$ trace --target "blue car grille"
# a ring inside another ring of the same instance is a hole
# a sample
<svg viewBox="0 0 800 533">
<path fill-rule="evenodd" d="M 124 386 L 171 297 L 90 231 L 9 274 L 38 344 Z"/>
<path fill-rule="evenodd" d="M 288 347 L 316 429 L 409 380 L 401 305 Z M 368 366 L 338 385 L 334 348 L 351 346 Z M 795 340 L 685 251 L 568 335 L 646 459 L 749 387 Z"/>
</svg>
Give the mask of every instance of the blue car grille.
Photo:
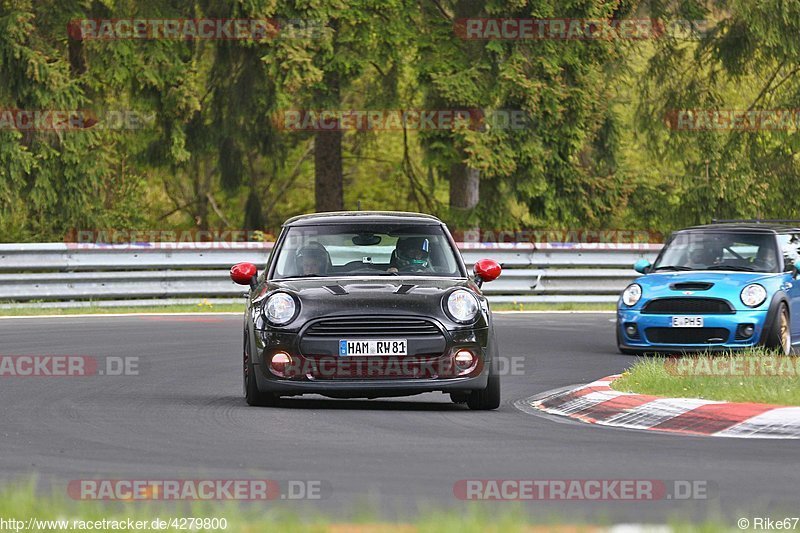
<svg viewBox="0 0 800 533">
<path fill-rule="evenodd" d="M 708 344 L 715 344 L 728 342 L 731 333 L 725 328 L 680 328 L 658 327 L 645 328 L 645 333 L 649 342 L 657 344 L 689 345 Z"/>
<path fill-rule="evenodd" d="M 712 298 L 661 298 L 649 301 L 644 306 L 641 312 L 645 314 L 734 314 L 735 312 L 730 303 L 725 300 Z"/>
</svg>

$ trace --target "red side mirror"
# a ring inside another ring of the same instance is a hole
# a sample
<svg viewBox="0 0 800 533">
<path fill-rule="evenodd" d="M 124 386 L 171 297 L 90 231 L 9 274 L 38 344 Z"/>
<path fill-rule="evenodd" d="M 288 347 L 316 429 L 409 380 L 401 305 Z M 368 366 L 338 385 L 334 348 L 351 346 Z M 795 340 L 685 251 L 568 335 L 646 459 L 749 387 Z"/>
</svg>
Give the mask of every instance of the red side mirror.
<svg viewBox="0 0 800 533">
<path fill-rule="evenodd" d="M 483 259 L 476 262 L 473 269 L 474 274 L 483 282 L 489 282 L 494 280 L 500 276 L 502 269 L 500 265 L 496 261 L 489 259 Z"/>
<path fill-rule="evenodd" d="M 246 263 L 240 263 L 233 266 L 230 271 L 230 276 L 233 282 L 237 284 L 250 286 L 258 272 L 257 268 L 254 264 L 245 262 Z"/>
</svg>

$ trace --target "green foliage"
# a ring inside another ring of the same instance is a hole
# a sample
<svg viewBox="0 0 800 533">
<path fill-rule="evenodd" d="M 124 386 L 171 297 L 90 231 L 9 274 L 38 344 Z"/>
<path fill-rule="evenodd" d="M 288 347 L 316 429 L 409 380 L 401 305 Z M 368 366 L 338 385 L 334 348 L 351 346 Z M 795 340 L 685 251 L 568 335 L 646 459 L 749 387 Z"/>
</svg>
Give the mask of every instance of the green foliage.
<svg viewBox="0 0 800 533">
<path fill-rule="evenodd" d="M 381 1 L 207 0 L 188 4 L 133 0 L 115 2 L 0 0 L 0 110 L 131 111 L 151 118 L 139 128 L 37 131 L 0 127 L 0 231 L 6 241 L 59 240 L 72 229 L 135 228 L 143 229 L 236 228 L 276 230 L 285 217 L 314 209 L 314 132 L 283 131 L 274 118 L 282 111 L 294 109 L 366 110 L 476 109 L 488 117 L 483 128 L 460 123 L 447 131 L 345 131 L 342 152 L 345 208 L 422 210 L 437 214 L 457 226 L 504 227 L 631 227 L 664 231 L 718 217 L 800 218 L 799 128 L 754 131 L 734 130 L 680 131 L 670 128 L 664 118 L 686 109 L 800 109 L 800 4 L 783 0 L 724 0 L 719 2 L 504 0 Z M 463 40 L 453 28 L 457 19 L 468 17 L 605 19 L 642 18 L 704 20 L 702 38 L 688 39 L 667 33 L 654 40 Z M 305 21 L 311 30 L 264 40 L 76 40 L 67 34 L 68 21 L 85 18 L 245 18 Z M 448 208 L 450 169 L 463 164 L 480 172 L 480 204 L 470 211 Z M 520 111 L 527 119 L 524 128 L 501 127 L 493 118 Z"/>
</svg>

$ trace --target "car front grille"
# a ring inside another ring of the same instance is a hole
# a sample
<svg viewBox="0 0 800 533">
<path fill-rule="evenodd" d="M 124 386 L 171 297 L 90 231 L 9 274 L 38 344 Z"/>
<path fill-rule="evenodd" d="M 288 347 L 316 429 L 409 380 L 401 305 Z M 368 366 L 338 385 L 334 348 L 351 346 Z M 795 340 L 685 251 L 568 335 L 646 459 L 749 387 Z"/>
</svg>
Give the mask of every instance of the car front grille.
<svg viewBox="0 0 800 533">
<path fill-rule="evenodd" d="M 646 303 L 642 310 L 642 314 L 733 314 L 736 312 L 727 301 L 721 299 L 709 298 L 661 298 L 652 300 Z"/>
<path fill-rule="evenodd" d="M 657 344 L 692 345 L 724 343 L 728 341 L 730 334 L 728 330 L 724 328 L 681 328 L 659 327 L 645 328 L 645 334 L 649 342 Z"/>
<path fill-rule="evenodd" d="M 430 320 L 415 317 L 395 316 L 374 316 L 368 317 L 361 316 L 357 317 L 335 317 L 323 319 L 315 322 L 306 329 L 304 336 L 311 337 L 349 338 L 358 336 L 369 337 L 385 337 L 389 336 L 414 337 L 425 336 L 430 337 L 443 335 L 440 329 Z"/>
</svg>

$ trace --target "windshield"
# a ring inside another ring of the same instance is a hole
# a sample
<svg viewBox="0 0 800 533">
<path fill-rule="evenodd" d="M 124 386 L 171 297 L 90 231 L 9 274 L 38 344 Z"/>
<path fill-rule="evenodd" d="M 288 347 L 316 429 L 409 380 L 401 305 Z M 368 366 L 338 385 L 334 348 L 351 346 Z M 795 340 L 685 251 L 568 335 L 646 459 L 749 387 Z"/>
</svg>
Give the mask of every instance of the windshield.
<svg viewBox="0 0 800 533">
<path fill-rule="evenodd" d="M 779 267 L 775 235 L 761 233 L 697 232 L 676 233 L 665 247 L 652 270 L 724 270 L 766 272 L 776 272 Z"/>
<path fill-rule="evenodd" d="M 297 226 L 288 229 L 277 256 L 272 279 L 310 277 L 374 276 L 378 275 L 393 276 L 403 275 L 420 276 L 465 277 L 448 238 L 440 226 L 427 226 L 395 224 L 352 224 L 340 225 Z"/>
</svg>

